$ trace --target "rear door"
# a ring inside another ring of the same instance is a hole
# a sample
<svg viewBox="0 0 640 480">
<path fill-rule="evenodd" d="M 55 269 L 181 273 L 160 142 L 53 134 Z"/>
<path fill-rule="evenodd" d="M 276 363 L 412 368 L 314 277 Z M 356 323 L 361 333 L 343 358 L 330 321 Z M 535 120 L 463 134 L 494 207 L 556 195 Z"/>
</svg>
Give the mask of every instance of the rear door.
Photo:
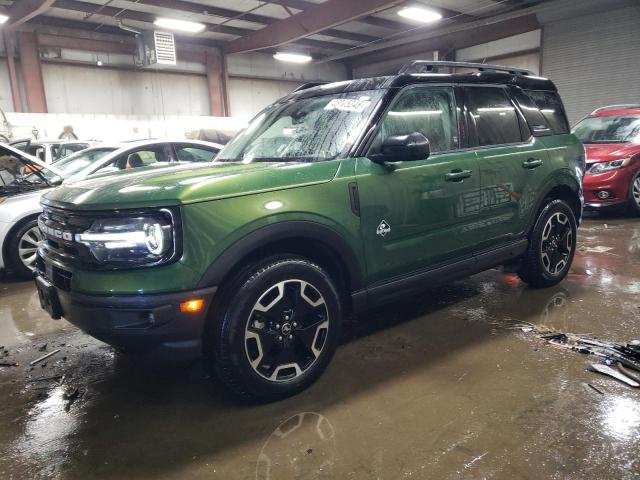
<svg viewBox="0 0 640 480">
<path fill-rule="evenodd" d="M 482 187 L 480 221 L 478 248 L 496 246 L 519 238 L 523 235 L 536 206 L 541 187 L 548 172 L 549 164 L 546 148 L 539 137 L 534 137 L 517 105 L 513 100 L 508 89 L 502 86 L 465 86 L 465 103 L 470 115 L 470 122 L 472 142 L 476 145 Z"/>
<path fill-rule="evenodd" d="M 478 165 L 474 151 L 465 148 L 464 140 L 461 136 L 464 125 L 453 86 L 418 85 L 407 87 L 396 96 L 380 123 L 368 155 L 378 153 L 384 139 L 390 136 L 421 132 L 429 139 L 432 153 L 429 157 L 418 161 L 377 164 L 366 158 L 358 158 L 356 166 L 357 184 L 359 193 L 362 235 L 370 284 L 418 271 L 459 256 L 473 248 L 473 224 L 478 218 L 480 190 Z"/>
</svg>

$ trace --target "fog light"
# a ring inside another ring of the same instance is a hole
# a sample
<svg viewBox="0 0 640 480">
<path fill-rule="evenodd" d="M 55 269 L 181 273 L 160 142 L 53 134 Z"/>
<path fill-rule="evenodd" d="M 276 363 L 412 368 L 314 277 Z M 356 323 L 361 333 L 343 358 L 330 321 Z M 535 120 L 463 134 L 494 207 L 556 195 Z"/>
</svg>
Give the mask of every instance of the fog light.
<svg viewBox="0 0 640 480">
<path fill-rule="evenodd" d="M 611 197 L 611 193 L 605 190 L 602 190 L 597 193 L 598 198 L 603 199 L 607 199 Z"/>
<path fill-rule="evenodd" d="M 180 311 L 186 313 L 197 313 L 203 309 L 205 303 L 204 299 L 193 299 L 182 302 L 180 305 Z"/>
</svg>

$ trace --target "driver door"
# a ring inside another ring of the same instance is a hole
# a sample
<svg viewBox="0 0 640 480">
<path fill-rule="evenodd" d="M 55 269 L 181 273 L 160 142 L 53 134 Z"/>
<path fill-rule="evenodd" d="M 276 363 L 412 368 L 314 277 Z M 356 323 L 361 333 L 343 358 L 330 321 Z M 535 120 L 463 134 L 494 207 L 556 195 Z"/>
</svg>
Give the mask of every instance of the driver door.
<svg viewBox="0 0 640 480">
<path fill-rule="evenodd" d="M 474 151 L 463 149 L 464 142 L 460 135 L 464 124 L 453 87 L 421 85 L 407 87 L 397 95 L 380 123 L 378 131 L 367 156 L 378 153 L 386 137 L 420 132 L 430 140 L 431 155 L 423 160 L 378 164 L 366 158 L 359 158 L 355 164 L 361 211 L 361 226 L 370 285 L 415 272 L 464 255 L 472 251 L 476 240 L 474 233 L 480 210 L 480 180 L 478 164 Z"/>
</svg>

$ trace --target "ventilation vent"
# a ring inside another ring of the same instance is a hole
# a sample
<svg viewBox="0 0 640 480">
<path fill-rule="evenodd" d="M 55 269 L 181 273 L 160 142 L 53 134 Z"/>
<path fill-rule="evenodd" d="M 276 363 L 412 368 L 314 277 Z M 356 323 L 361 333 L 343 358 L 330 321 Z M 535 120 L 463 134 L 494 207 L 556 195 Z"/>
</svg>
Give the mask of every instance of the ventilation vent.
<svg viewBox="0 0 640 480">
<path fill-rule="evenodd" d="M 156 63 L 164 65 L 176 65 L 176 53 L 174 37 L 172 33 L 159 32 L 155 31 L 154 34 Z"/>
</svg>

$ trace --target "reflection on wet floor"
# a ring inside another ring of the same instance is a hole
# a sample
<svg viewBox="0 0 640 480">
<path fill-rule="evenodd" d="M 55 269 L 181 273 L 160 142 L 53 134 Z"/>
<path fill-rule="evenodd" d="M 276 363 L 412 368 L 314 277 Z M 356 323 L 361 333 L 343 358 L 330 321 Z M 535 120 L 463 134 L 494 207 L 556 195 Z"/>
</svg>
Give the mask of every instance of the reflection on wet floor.
<svg viewBox="0 0 640 480">
<path fill-rule="evenodd" d="M 585 370 L 585 356 L 549 348 L 535 336 L 506 326 L 527 322 L 567 332 L 592 334 L 601 338 L 624 341 L 640 337 L 640 268 L 640 222 L 631 218 L 589 218 L 579 231 L 580 249 L 568 280 L 556 287 L 540 291 L 526 288 L 515 275 L 494 270 L 444 286 L 365 315 L 346 324 L 344 340 L 326 374 L 306 392 L 285 401 L 264 405 L 241 405 L 205 377 L 200 366 L 171 366 L 147 360 L 145 369 L 61 321 L 52 321 L 40 312 L 32 284 L 0 281 L 0 344 L 18 367 L 0 367 L 0 478 L 51 478 L 312 479 L 485 478 L 632 479 L 640 474 L 640 392 Z M 57 348 L 61 351 L 31 368 L 29 362 Z M 69 387 L 79 389 L 74 402 L 68 398 Z"/>
</svg>

